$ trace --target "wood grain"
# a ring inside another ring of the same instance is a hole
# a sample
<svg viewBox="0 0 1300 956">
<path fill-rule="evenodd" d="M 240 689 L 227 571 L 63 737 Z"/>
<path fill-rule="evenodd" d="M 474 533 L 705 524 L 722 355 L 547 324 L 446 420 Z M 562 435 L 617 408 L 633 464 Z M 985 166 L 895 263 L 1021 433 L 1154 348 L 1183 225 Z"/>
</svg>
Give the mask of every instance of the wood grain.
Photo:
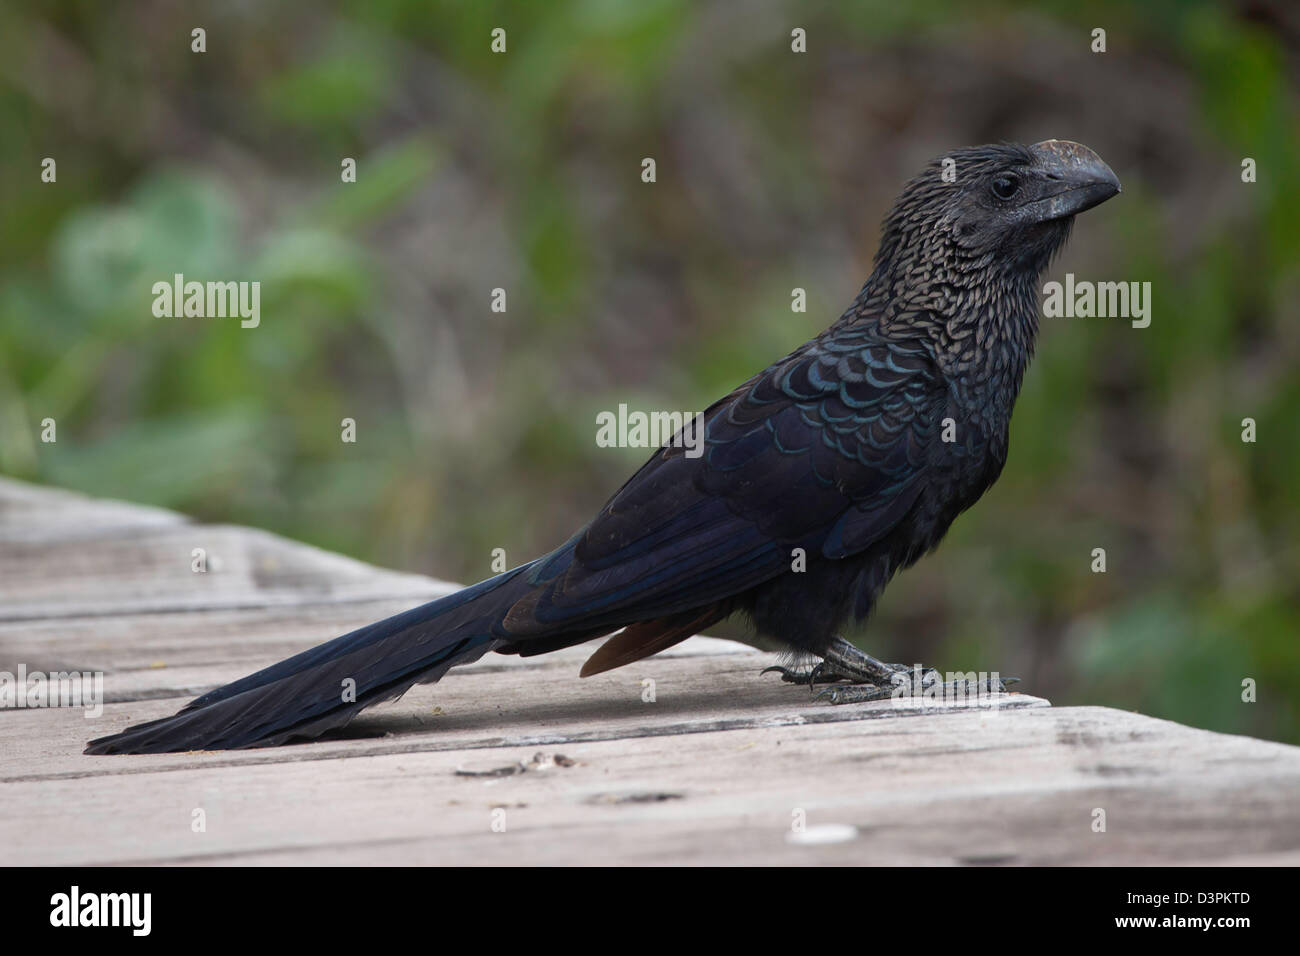
<svg viewBox="0 0 1300 956">
<path fill-rule="evenodd" d="M 195 525 L 179 515 L 0 480 L 0 670 L 103 670 L 107 703 L 97 719 L 70 708 L 0 710 L 0 837 L 14 861 L 47 864 L 849 864 L 1295 864 L 1300 856 L 1300 748 L 1208 732 L 1104 707 L 1053 708 L 1028 694 L 1001 695 L 983 706 L 890 701 L 833 708 L 759 670 L 776 658 L 744 645 L 697 636 L 666 654 L 583 681 L 576 676 L 590 646 L 524 660 L 493 655 L 360 717 L 341 733 L 323 741 L 273 749 L 134 757 L 86 757 L 80 751 L 88 738 L 172 712 L 191 696 L 355 627 L 447 592 L 449 583 L 370 567 L 255 530 Z M 200 546 L 219 556 L 219 569 L 198 576 L 190 570 L 190 548 Z M 206 830 L 193 832 L 196 809 L 205 813 Z"/>
</svg>

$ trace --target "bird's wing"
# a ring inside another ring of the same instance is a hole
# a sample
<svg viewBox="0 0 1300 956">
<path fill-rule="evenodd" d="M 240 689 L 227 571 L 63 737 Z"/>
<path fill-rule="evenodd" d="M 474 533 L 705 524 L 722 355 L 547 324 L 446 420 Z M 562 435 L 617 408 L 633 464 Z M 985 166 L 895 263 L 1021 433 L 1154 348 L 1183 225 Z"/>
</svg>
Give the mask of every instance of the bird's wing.
<svg viewBox="0 0 1300 956">
<path fill-rule="evenodd" d="M 918 343 L 886 340 L 870 330 L 839 327 L 810 342 L 706 410 L 704 454 L 693 458 L 674 445 L 661 449 L 622 487 L 583 531 L 529 570 L 535 587 L 511 608 L 504 622 L 505 631 L 516 638 L 554 633 L 566 627 L 599 628 L 680 613 L 726 599 L 790 569 L 793 548 L 834 559 L 858 553 L 885 534 L 909 511 L 921 489 L 946 392 L 929 352 Z"/>
</svg>

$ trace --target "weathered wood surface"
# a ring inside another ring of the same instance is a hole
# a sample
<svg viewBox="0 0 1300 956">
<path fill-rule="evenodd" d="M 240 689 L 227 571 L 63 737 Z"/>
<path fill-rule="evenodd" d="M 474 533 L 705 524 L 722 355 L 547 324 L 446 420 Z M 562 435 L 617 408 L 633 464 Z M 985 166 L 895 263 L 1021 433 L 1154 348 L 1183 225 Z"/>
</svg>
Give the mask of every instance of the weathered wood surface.
<svg viewBox="0 0 1300 956">
<path fill-rule="evenodd" d="M 0 671 L 104 670 L 107 705 L 98 720 L 70 708 L 0 710 L 0 839 L 8 861 L 48 864 L 197 863 L 237 864 L 756 863 L 971 864 L 1300 863 L 1300 748 L 1202 731 L 1104 707 L 1054 708 L 1028 695 L 1004 695 L 995 709 L 814 705 L 806 691 L 757 674 L 773 657 L 736 643 L 695 637 L 666 655 L 580 682 L 575 674 L 589 647 L 526 660 L 494 655 L 363 715 L 338 738 L 279 749 L 137 757 L 88 757 L 80 753 L 86 739 L 174 711 L 186 698 L 337 634 L 449 590 L 447 583 L 373 568 L 249 529 L 204 527 L 167 512 L 102 501 L 0 479 Z M 195 546 L 217 560 L 206 575 L 189 569 Z M 201 807 L 207 831 L 194 833 L 190 821 Z M 1096 809 L 1106 811 L 1106 832 L 1093 831 Z M 643 701 L 643 680 L 654 680 L 655 702 Z"/>
</svg>

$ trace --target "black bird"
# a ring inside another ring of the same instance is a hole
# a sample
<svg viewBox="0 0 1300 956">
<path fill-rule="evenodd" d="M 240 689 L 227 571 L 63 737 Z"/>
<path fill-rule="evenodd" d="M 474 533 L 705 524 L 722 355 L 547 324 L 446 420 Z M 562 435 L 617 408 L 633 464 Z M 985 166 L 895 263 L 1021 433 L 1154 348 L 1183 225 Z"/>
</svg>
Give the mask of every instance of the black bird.
<svg viewBox="0 0 1300 956">
<path fill-rule="evenodd" d="M 143 753 L 270 746 L 342 726 L 362 710 L 492 652 L 530 656 L 611 635 L 582 668 L 583 677 L 650 656 L 737 612 L 748 615 L 757 632 L 821 663 L 804 674 L 778 668 L 792 682 L 848 680 L 858 686 L 836 688 L 833 701 L 872 699 L 894 692 L 904 667 L 878 662 L 837 635 L 847 620 L 864 618 L 891 577 L 937 545 L 957 515 L 976 502 L 997 478 L 1007 458 L 1010 415 L 1035 343 L 1039 276 L 1068 236 L 1074 217 L 1121 191 L 1116 175 L 1091 149 L 1075 143 L 1051 140 L 1031 146 L 1004 144 L 955 150 L 908 183 L 886 221 L 873 272 L 855 301 L 831 327 L 706 409 L 704 453 L 694 458 L 672 442 L 657 451 L 578 534 L 544 557 L 455 593 L 330 641 L 199 697 L 175 715 L 89 742 L 86 753 Z"/>
</svg>

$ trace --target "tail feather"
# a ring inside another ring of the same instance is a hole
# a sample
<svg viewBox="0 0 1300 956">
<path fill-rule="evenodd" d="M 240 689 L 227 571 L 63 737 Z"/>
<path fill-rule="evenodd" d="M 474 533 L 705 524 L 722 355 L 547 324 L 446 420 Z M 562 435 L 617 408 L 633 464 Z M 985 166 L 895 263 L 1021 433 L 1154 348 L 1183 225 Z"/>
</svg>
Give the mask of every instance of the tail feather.
<svg viewBox="0 0 1300 956">
<path fill-rule="evenodd" d="M 499 628 L 506 610 L 529 588 L 526 565 L 456 593 L 344 635 L 199 697 L 173 716 L 136 725 L 120 733 L 90 741 L 86 754 L 157 753 L 204 749 L 230 749 L 277 745 L 296 738 L 310 738 L 344 725 L 368 706 L 398 697 L 416 683 L 437 681 L 453 666 L 469 663 L 507 642 Z"/>
</svg>

